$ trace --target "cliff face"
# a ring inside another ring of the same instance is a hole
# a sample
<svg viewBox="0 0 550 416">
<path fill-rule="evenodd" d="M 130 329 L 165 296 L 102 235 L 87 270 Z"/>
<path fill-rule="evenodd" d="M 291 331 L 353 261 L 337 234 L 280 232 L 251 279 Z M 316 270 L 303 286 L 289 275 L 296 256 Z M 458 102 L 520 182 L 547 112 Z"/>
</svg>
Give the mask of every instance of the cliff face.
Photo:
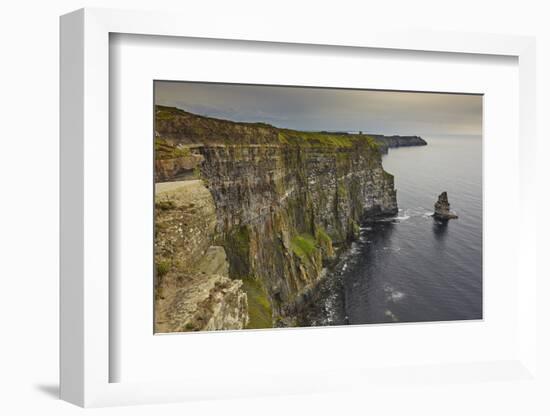
<svg viewBox="0 0 550 416">
<path fill-rule="evenodd" d="M 213 237 L 215 233 L 216 221 L 216 209 L 211 194 L 200 180 L 156 184 L 155 199 L 155 263 L 156 267 L 155 298 L 155 332 L 179 332 L 193 330 L 241 329 L 248 324 L 247 296 L 242 289 L 242 281 L 229 279 L 229 265 L 224 247 L 214 245 Z"/>
<path fill-rule="evenodd" d="M 325 267 L 357 236 L 360 222 L 380 216 L 394 215 L 397 211 L 393 177 L 382 169 L 380 145 L 373 139 L 363 135 L 343 136 L 282 130 L 263 124 L 236 123 L 202 117 L 171 108 L 156 107 L 156 156 L 157 180 L 170 180 L 193 177 L 206 187 L 212 199 L 215 213 L 207 216 L 211 222 L 204 232 L 209 238 L 199 246 L 188 242 L 184 244 L 188 252 L 204 253 L 210 245 L 223 248 L 227 256 L 229 278 L 243 283 L 239 290 L 246 292 L 249 327 L 295 325 L 302 295 L 313 288 L 325 274 Z M 169 272 L 174 276 L 187 274 L 194 266 L 192 261 L 172 265 Z M 174 162 L 179 158 L 191 158 L 197 163 L 191 168 L 181 168 L 183 162 Z M 174 287 L 166 291 L 166 283 L 159 282 L 157 291 L 173 293 Z M 182 222 L 180 226 L 184 235 L 193 227 Z M 176 170 L 167 168 L 175 165 L 180 166 Z M 161 244 L 157 237 L 157 247 Z M 166 201 L 176 197 L 172 195 Z"/>
<path fill-rule="evenodd" d="M 427 142 L 419 136 L 399 136 L 369 135 L 372 137 L 381 145 L 381 149 L 383 153 L 387 153 L 389 148 L 405 147 L 414 146 L 423 146 L 427 145 Z"/>
</svg>

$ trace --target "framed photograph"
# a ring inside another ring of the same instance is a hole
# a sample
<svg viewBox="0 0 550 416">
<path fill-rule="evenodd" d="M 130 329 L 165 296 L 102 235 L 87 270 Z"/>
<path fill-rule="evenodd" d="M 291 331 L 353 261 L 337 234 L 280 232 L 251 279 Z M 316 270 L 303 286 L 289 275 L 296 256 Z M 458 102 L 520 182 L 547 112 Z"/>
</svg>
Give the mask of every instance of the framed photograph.
<svg viewBox="0 0 550 416">
<path fill-rule="evenodd" d="M 413 92 L 164 81 L 154 81 L 155 170 L 155 333 L 369 324 L 374 323 L 472 320 L 482 319 L 482 94 Z M 454 197 L 461 218 L 451 210 L 447 190 Z"/>
<path fill-rule="evenodd" d="M 406 386 L 412 383 L 506 381 L 536 383 L 536 313 L 535 230 L 525 224 L 533 192 L 535 91 L 533 38 L 501 35 L 393 32 L 375 29 L 356 34 L 252 29 L 246 36 L 234 34 L 229 26 L 206 27 L 171 14 L 85 9 L 61 17 L 61 398 L 84 407 L 292 393 L 322 392 L 393 383 Z M 518 226 L 502 228 L 515 217 Z"/>
</svg>

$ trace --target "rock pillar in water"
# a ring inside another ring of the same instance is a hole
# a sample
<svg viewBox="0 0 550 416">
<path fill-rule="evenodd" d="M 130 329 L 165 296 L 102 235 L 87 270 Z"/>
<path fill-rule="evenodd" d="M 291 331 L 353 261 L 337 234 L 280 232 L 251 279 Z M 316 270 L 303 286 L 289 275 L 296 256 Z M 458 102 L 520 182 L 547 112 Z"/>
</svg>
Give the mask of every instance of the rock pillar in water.
<svg viewBox="0 0 550 416">
<path fill-rule="evenodd" d="M 436 219 L 446 221 L 450 219 L 457 219 L 458 217 L 457 215 L 450 211 L 450 205 L 448 200 L 447 191 L 443 191 L 439 196 L 434 206 L 434 212 L 433 217 Z"/>
</svg>

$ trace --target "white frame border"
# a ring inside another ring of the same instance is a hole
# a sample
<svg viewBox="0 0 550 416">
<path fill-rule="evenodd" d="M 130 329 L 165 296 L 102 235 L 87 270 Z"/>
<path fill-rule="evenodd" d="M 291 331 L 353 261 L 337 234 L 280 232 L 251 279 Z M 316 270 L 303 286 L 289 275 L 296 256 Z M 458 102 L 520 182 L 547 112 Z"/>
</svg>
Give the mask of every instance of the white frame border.
<svg viewBox="0 0 550 416">
<path fill-rule="evenodd" d="M 277 25 L 264 24 L 260 27 L 233 27 L 231 22 L 217 21 L 215 25 L 205 26 L 201 20 L 173 13 L 111 10 L 105 9 L 82 9 L 61 17 L 61 66 L 60 231 L 60 394 L 62 399 L 81 406 L 98 406 L 179 401 L 210 397 L 196 381 L 160 383 L 109 383 L 109 33 L 117 33 L 342 46 L 514 56 L 518 58 L 519 66 L 520 99 L 519 108 L 521 146 L 518 150 L 521 168 L 520 189 L 522 219 L 519 220 L 520 241 L 536 241 L 533 213 L 528 208 L 536 205 L 535 172 L 536 119 L 535 38 L 519 36 L 418 31 L 389 31 L 355 28 L 329 33 L 321 28 L 309 27 L 307 31 L 290 27 L 281 32 Z M 508 364 L 518 369 L 517 374 L 536 375 L 536 278 L 536 251 L 520 255 L 519 267 L 522 272 L 522 285 L 518 295 L 520 339 L 520 360 Z M 282 375 L 246 395 L 266 394 L 268 385 L 272 388 L 283 380 Z M 286 380 L 286 392 L 304 392 L 296 382 L 290 383 Z M 315 385 L 311 391 L 339 388 L 338 383 Z M 238 388 L 228 388 L 228 397 L 240 396 Z"/>
</svg>

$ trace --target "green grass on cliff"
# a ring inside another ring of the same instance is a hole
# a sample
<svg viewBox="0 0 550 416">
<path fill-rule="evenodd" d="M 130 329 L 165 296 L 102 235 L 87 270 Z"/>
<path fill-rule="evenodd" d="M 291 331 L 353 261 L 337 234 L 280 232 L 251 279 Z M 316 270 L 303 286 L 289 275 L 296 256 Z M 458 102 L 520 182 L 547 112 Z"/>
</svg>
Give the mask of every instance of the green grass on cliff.
<svg viewBox="0 0 550 416">
<path fill-rule="evenodd" d="M 162 106 L 157 105 L 156 107 L 156 111 L 155 116 L 157 120 L 168 120 L 173 118 L 176 109 L 175 108 Z"/>
<path fill-rule="evenodd" d="M 319 226 L 317 227 L 316 228 L 316 238 L 319 243 L 322 244 L 322 243 L 327 244 L 332 244 L 332 240 L 328 234 L 326 233 L 325 229 Z"/>
<path fill-rule="evenodd" d="M 372 150 L 377 150 L 379 146 L 375 139 L 369 136 L 361 135 L 332 134 L 320 132 L 305 132 L 286 129 L 280 129 L 278 135 L 279 142 L 282 144 L 290 144 L 302 146 L 308 146 L 312 147 L 319 146 L 324 147 L 347 148 L 353 147 L 356 144 L 367 144 Z"/>
<path fill-rule="evenodd" d="M 353 146 L 353 141 L 350 137 L 342 135 L 333 135 L 316 132 L 301 132 L 292 130 L 282 129 L 278 133 L 279 142 L 283 144 L 291 144 L 305 146 L 319 146 L 342 147 L 349 147 Z"/>
<path fill-rule="evenodd" d="M 331 237 L 327 233 L 322 226 L 315 226 L 315 237 L 308 233 L 299 234 L 293 237 L 291 241 L 291 246 L 292 252 L 306 264 L 310 264 L 310 262 L 314 261 L 316 255 L 321 251 L 322 255 L 328 258 L 332 257 L 334 255 L 332 241 Z"/>
<path fill-rule="evenodd" d="M 334 256 L 333 246 L 331 237 L 329 236 L 324 228 L 320 226 L 315 226 L 315 236 L 318 246 L 322 249 L 323 254 L 326 258 L 330 258 Z"/>
<path fill-rule="evenodd" d="M 297 235 L 291 240 L 291 247 L 294 254 L 301 258 L 309 258 L 317 249 L 317 243 L 314 237 L 310 234 L 306 233 L 301 234 Z"/>
<path fill-rule="evenodd" d="M 344 198 L 348 196 L 348 193 L 345 184 L 339 181 L 337 185 L 337 188 L 338 196 Z"/>
<path fill-rule="evenodd" d="M 246 146 L 252 144 L 267 144 L 272 145 L 276 144 L 313 147 L 351 148 L 357 145 L 377 150 L 379 146 L 375 139 L 367 135 L 359 134 L 334 133 L 322 131 L 301 131 L 284 128 L 280 128 L 261 122 L 238 122 L 230 120 L 221 119 L 195 114 L 177 108 L 157 105 L 155 113 L 156 128 L 160 137 L 155 141 L 155 145 L 158 150 L 157 159 L 170 157 L 170 149 L 166 148 L 167 142 L 161 138 L 170 137 L 174 140 L 208 144 L 209 143 L 224 144 L 234 146 Z"/>
<path fill-rule="evenodd" d="M 376 141 L 373 137 L 367 136 L 363 136 L 366 137 L 368 145 L 372 148 L 378 150 L 380 147 L 380 143 Z"/>
<path fill-rule="evenodd" d="M 248 329 L 254 329 L 271 328 L 273 327 L 272 318 L 272 309 L 270 300 L 264 287 L 259 279 L 249 278 L 243 278 L 243 289 L 247 295 L 248 304 L 249 322 L 247 326 Z"/>
<path fill-rule="evenodd" d="M 171 267 L 171 263 L 170 261 L 165 259 L 161 259 L 155 264 L 156 268 L 157 277 L 160 278 L 164 277 L 167 274 Z"/>
</svg>

